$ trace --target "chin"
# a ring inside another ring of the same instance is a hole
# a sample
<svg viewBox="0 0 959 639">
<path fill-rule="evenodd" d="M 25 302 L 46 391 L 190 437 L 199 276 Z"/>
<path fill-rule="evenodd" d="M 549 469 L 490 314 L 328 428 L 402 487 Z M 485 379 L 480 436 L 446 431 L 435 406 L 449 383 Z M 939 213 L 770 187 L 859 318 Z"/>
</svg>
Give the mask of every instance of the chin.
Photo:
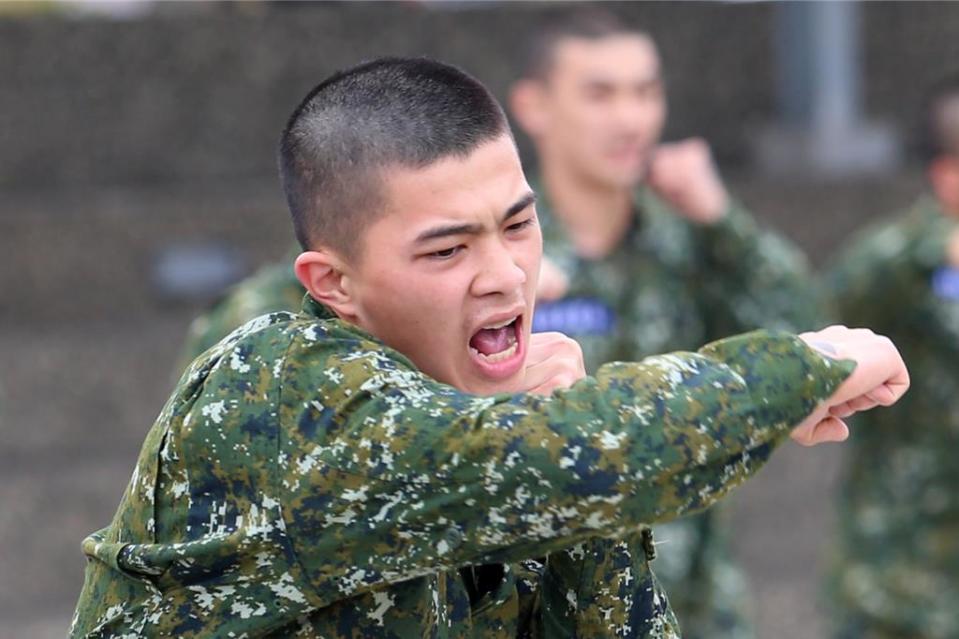
<svg viewBox="0 0 959 639">
<path fill-rule="evenodd" d="M 644 168 L 626 169 L 620 166 L 616 167 L 611 167 L 600 173 L 594 173 L 594 179 L 597 183 L 602 184 L 609 188 L 622 189 L 632 189 L 642 182 L 645 175 Z"/>
<path fill-rule="evenodd" d="M 517 375 L 515 379 L 497 380 L 492 380 L 482 379 L 471 382 L 465 390 L 471 394 L 482 396 L 494 395 L 504 393 L 512 393 L 519 392 L 523 377 L 522 375 Z"/>
</svg>

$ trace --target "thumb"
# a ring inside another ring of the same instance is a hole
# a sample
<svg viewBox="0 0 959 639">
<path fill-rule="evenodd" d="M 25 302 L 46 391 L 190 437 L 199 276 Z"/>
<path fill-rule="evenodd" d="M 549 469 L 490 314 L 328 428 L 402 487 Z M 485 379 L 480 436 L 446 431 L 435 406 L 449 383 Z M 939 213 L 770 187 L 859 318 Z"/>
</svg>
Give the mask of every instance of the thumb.
<svg viewBox="0 0 959 639">
<path fill-rule="evenodd" d="M 849 435 L 849 430 L 847 424 L 842 420 L 834 416 L 829 416 L 824 419 L 815 426 L 810 436 L 810 440 L 808 445 L 830 442 L 841 442 L 846 440 Z"/>
</svg>

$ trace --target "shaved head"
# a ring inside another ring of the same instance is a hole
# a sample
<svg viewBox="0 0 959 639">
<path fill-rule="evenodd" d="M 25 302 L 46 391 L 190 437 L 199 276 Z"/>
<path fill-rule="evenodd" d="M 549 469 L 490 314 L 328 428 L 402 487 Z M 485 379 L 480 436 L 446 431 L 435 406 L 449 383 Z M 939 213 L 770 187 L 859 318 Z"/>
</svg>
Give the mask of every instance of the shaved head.
<svg viewBox="0 0 959 639">
<path fill-rule="evenodd" d="M 465 157 L 481 145 L 510 132 L 499 103 L 481 83 L 455 67 L 427 59 L 382 58 L 333 75 L 312 90 L 291 115 L 281 137 L 279 152 L 280 173 L 297 238 L 304 250 L 331 249 L 352 260 L 359 257 L 364 230 L 382 212 L 383 174 L 391 168 L 422 168 L 448 157 Z"/>
<path fill-rule="evenodd" d="M 615 36 L 630 35 L 650 38 L 646 33 L 627 24 L 615 15 L 602 9 L 594 7 L 581 7 L 573 10 L 562 12 L 541 24 L 528 40 L 522 65 L 523 77 L 531 79 L 545 80 L 549 75 L 555 61 L 556 51 L 563 42 L 570 39 L 577 39 L 595 41 Z"/>
</svg>

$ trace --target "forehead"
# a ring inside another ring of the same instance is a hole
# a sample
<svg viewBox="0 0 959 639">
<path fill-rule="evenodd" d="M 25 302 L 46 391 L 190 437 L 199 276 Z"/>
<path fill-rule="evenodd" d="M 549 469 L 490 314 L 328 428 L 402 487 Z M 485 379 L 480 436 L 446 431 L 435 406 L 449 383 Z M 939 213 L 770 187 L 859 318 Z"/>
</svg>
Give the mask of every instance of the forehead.
<svg viewBox="0 0 959 639">
<path fill-rule="evenodd" d="M 384 170 L 381 176 L 381 214 L 370 228 L 370 236 L 378 235 L 373 231 L 387 229 L 391 240 L 412 237 L 431 225 L 455 222 L 484 223 L 492 216 L 497 219 L 513 204 L 530 191 L 512 137 L 506 134 L 492 141 L 484 143 L 465 156 L 448 156 L 421 168 L 395 167 Z"/>
<path fill-rule="evenodd" d="M 577 80 L 590 77 L 607 78 L 651 79 L 659 75 L 660 65 L 659 56 L 654 43 L 648 36 L 638 33 L 623 33 L 595 39 L 576 37 L 563 38 L 556 43 L 549 75 L 551 80 Z"/>
</svg>

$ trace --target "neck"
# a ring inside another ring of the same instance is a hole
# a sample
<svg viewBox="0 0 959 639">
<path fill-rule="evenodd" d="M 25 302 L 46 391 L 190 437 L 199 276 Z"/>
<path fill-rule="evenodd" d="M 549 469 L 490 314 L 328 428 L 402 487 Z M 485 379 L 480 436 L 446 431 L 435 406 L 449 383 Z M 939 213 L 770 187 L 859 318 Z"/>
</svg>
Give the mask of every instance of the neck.
<svg viewBox="0 0 959 639">
<path fill-rule="evenodd" d="M 561 225 L 577 253 L 586 259 L 599 259 L 605 257 L 618 247 L 628 233 L 633 213 L 633 193 L 631 188 L 612 187 L 597 182 L 573 171 L 567 166 L 543 161 L 542 166 L 542 180 L 555 217 Z"/>
</svg>

